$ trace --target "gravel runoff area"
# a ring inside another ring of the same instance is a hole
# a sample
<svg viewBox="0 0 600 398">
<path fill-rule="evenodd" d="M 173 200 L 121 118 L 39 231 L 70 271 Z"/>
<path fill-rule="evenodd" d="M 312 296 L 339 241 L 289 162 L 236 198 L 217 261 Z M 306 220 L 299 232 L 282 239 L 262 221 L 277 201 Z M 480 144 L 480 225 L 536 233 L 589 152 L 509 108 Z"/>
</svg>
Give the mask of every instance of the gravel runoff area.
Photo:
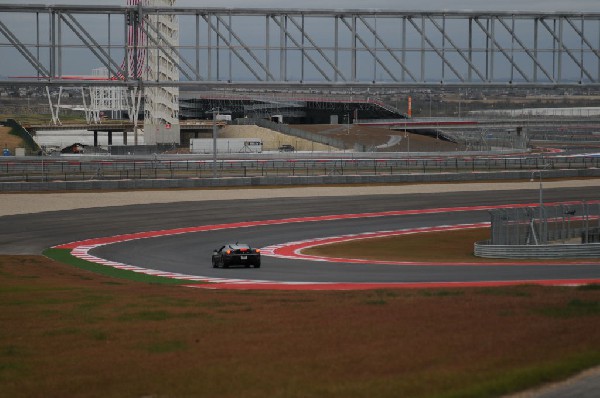
<svg viewBox="0 0 600 398">
<path fill-rule="evenodd" d="M 382 185 L 372 186 L 331 186 L 248 188 L 176 190 L 131 191 L 48 193 L 1 193 L 0 216 L 37 213 L 48 211 L 60 211 L 76 209 L 161 203 L 189 202 L 219 200 L 242 200 L 246 199 L 337 196 L 391 195 L 489 191 L 498 190 L 539 190 L 539 182 L 501 182 L 446 184 Z M 600 187 L 600 179 L 587 179 L 583 180 L 543 181 L 543 189 L 587 187 Z M 533 194 L 532 203 L 538 196 Z"/>
</svg>

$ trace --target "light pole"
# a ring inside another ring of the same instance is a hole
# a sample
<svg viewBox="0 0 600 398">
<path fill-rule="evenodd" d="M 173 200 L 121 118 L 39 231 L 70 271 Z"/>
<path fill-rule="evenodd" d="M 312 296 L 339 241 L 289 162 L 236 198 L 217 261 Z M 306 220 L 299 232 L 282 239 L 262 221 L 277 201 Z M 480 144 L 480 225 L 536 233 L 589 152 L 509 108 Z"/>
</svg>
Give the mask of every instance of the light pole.
<svg viewBox="0 0 600 398">
<path fill-rule="evenodd" d="M 532 171 L 530 181 L 532 182 L 536 181 L 534 179 L 535 173 L 539 173 L 539 214 L 538 221 L 539 219 L 538 235 L 538 239 L 535 238 L 534 220 L 533 216 L 530 223 L 531 231 L 533 233 L 534 241 L 536 245 L 544 243 L 543 224 L 543 195 L 542 174 L 542 170 Z"/>
<path fill-rule="evenodd" d="M 535 173 L 539 173 L 539 198 L 540 216 L 541 214 L 541 210 L 543 206 L 543 191 L 542 174 L 542 170 L 537 170 L 539 171 L 534 171 L 532 172 L 530 181 L 533 182 Z"/>
<path fill-rule="evenodd" d="M 429 116 L 431 119 L 432 115 L 432 97 L 430 93 L 429 95 Z"/>
<path fill-rule="evenodd" d="M 545 227 L 544 229 L 545 222 L 543 202 L 543 190 L 542 173 L 544 169 L 550 166 L 549 164 L 545 164 L 542 166 L 542 170 L 538 170 L 532 171 L 530 181 L 533 182 L 535 173 L 539 173 L 539 234 L 539 243 L 545 243 L 546 239 L 545 234 Z"/>
<path fill-rule="evenodd" d="M 42 175 L 42 182 L 44 182 L 46 181 L 45 174 L 45 170 L 44 159 L 45 153 L 44 149 L 41 149 L 41 157 Z"/>
<path fill-rule="evenodd" d="M 218 109 L 214 109 L 212 110 L 213 118 L 213 129 L 212 133 L 213 143 L 213 163 L 212 168 L 213 174 L 213 178 L 217 178 L 217 129 L 216 116 L 218 112 Z"/>
<path fill-rule="evenodd" d="M 350 133 L 350 116 L 348 112 L 347 114 L 347 135 L 351 134 Z"/>
</svg>

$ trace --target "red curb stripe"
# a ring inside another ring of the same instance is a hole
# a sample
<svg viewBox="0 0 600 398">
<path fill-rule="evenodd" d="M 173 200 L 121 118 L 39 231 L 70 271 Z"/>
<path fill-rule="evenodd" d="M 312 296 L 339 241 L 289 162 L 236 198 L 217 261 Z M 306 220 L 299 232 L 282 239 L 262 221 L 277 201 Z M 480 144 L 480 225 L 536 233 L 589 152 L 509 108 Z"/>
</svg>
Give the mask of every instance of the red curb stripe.
<svg viewBox="0 0 600 398">
<path fill-rule="evenodd" d="M 332 215 L 290 218 L 284 219 L 230 223 L 181 228 L 166 230 L 150 231 L 83 240 L 55 246 L 52 248 L 63 249 L 73 249 L 78 247 L 91 245 L 95 246 L 123 242 L 132 240 L 149 238 L 196 232 L 215 231 L 213 230 L 251 227 L 271 225 L 277 225 L 293 223 L 333 221 L 337 220 L 378 217 L 431 214 L 456 212 L 477 211 L 482 211 L 495 209 L 510 208 L 535 207 L 540 204 L 530 203 L 532 204 L 517 204 L 490 206 L 471 206 L 463 207 L 408 210 L 366 213 Z M 573 204 L 581 202 L 560 202 L 563 204 Z M 600 203 L 600 201 L 590 201 L 589 204 Z M 554 205 L 558 203 L 547 203 L 548 206 Z"/>
<path fill-rule="evenodd" d="M 500 281 L 450 282 L 436 282 L 412 283 L 408 282 L 388 283 L 315 283 L 297 284 L 275 283 L 239 284 L 222 283 L 220 284 L 201 284 L 183 285 L 187 287 L 205 289 L 234 290 L 291 290 L 314 291 L 368 290 L 379 289 L 418 289 L 441 288 L 493 287 L 528 285 L 551 286 L 579 286 L 593 284 L 600 284 L 600 279 L 575 279 L 571 280 L 534 280 Z"/>
<path fill-rule="evenodd" d="M 541 262 L 520 262 L 516 261 L 512 262 L 488 262 L 484 263 L 478 262 L 426 262 L 404 261 L 392 261 L 330 257 L 318 256 L 303 254 L 302 251 L 306 249 L 334 243 L 349 242 L 347 241 L 406 235 L 420 233 L 424 233 L 479 228 L 489 226 L 489 222 L 485 223 L 473 224 L 462 224 L 424 228 L 418 228 L 390 231 L 374 232 L 337 236 L 279 244 L 262 248 L 261 252 L 266 255 L 281 258 L 294 259 L 312 261 L 353 263 L 360 264 L 395 265 L 412 266 L 524 266 L 538 266 L 590 264 L 590 261 L 564 261 L 559 264 L 555 263 Z"/>
<path fill-rule="evenodd" d="M 518 281 L 478 282 L 461 282 L 401 283 L 325 283 L 283 282 L 218 278 L 189 275 L 149 269 L 120 263 L 99 258 L 88 254 L 89 251 L 99 246 L 133 240 L 223 229 L 240 228 L 269 225 L 276 225 L 299 222 L 313 222 L 375 217 L 444 213 L 470 211 L 479 211 L 503 208 L 528 207 L 534 207 L 538 204 L 519 204 L 517 205 L 481 206 L 394 211 L 374 213 L 365 213 L 319 216 L 211 225 L 127 234 L 101 238 L 88 239 L 56 246 L 52 248 L 70 249 L 73 256 L 100 264 L 152 275 L 159 275 L 171 278 L 210 283 L 202 285 L 195 284 L 183 286 L 192 287 L 234 289 L 269 289 L 292 290 L 357 290 L 387 288 L 399 288 L 481 286 L 495 286 L 525 284 L 558 285 L 573 286 L 592 283 L 600 283 L 600 279 L 578 280 Z M 402 233 L 417 233 L 438 230 L 458 229 L 457 225 L 406 230 Z M 265 250 L 265 255 L 279 256 L 275 253 L 281 249 L 285 252 L 286 245 L 273 245 Z M 442 263 L 401 263 L 399 264 L 441 265 L 449 265 Z M 463 224 L 463 228 L 473 228 L 483 224 Z M 378 234 L 367 233 L 359 235 L 374 237 Z M 400 231 L 386 231 L 380 233 L 394 234 Z M 337 259 L 343 261 L 360 261 L 357 259 Z M 327 261 L 319 258 L 313 258 L 313 261 Z M 293 254 L 298 255 L 300 249 L 296 249 Z M 600 203 L 600 201 L 591 201 L 587 203 Z M 316 242 L 307 240 L 299 243 Z M 359 260 L 370 263 L 374 261 Z M 530 266 L 536 263 L 525 263 Z M 567 202 L 573 204 L 579 202 Z"/>
</svg>

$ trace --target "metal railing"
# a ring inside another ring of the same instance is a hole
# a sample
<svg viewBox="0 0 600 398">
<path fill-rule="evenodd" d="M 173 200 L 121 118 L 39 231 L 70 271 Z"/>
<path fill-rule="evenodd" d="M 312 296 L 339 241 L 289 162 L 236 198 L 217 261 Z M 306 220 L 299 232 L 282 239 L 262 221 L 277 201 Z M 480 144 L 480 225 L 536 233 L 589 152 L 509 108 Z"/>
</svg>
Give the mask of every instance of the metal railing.
<svg viewBox="0 0 600 398">
<path fill-rule="evenodd" d="M 360 175 L 367 176 L 412 174 L 416 176 L 424 174 L 472 173 L 474 179 L 482 178 L 478 173 L 491 172 L 523 172 L 524 176 L 512 178 L 529 178 L 531 170 L 541 170 L 549 160 L 535 157 L 521 158 L 490 158 L 462 157 L 433 159 L 429 158 L 356 158 L 357 154 L 328 158 L 326 154 L 315 153 L 311 154 L 281 153 L 277 154 L 237 154 L 238 159 L 218 159 L 216 164 L 219 177 L 309 176 L 321 176 L 334 175 L 347 176 Z M 154 155 L 149 157 L 109 156 L 47 156 L 20 158 L 12 157 L 0 157 L 0 182 L 75 181 L 94 179 L 110 180 L 131 179 L 166 179 L 205 178 L 212 177 L 213 161 L 206 156 L 184 159 L 167 156 Z M 555 178 L 563 176 L 566 171 L 593 170 L 600 168 L 600 157 L 577 157 L 573 158 L 553 158 L 552 168 L 541 171 L 545 178 Z"/>
<path fill-rule="evenodd" d="M 511 245 L 490 245 L 485 242 L 477 242 L 474 247 L 474 254 L 479 257 L 490 258 L 512 258 L 516 259 L 531 258 L 556 259 L 569 258 L 600 258 L 600 243 L 588 244 L 573 244 L 528 246 L 526 245 L 515 246 Z"/>
<path fill-rule="evenodd" d="M 341 87 L 437 87 L 444 86 L 469 87 L 494 86 L 509 89 L 513 87 L 597 87 L 600 83 L 600 71 L 595 66 L 600 58 L 597 50 L 600 15 L 593 6 L 568 12 L 473 11 L 447 10 L 432 11 L 357 9 L 243 8 L 136 6 L 34 4 L 16 2 L 0 6 L 0 56 L 4 61 L 15 57 L 17 62 L 3 64 L 3 74 L 33 76 L 27 79 L 0 79 L 0 85 L 146 86 L 170 86 L 267 87 L 320 86 L 337 90 Z M 156 80 L 149 74 L 137 73 L 143 70 L 146 51 L 174 54 L 170 59 L 181 77 L 175 81 L 162 74 Z M 171 15 L 181 22 L 171 29 L 182 39 L 178 44 L 169 44 L 157 30 L 154 15 Z M 92 81 L 82 78 L 88 71 L 76 61 L 77 57 L 89 58 L 109 71 L 108 81 Z M 31 32 L 49 32 L 33 38 L 23 33 L 23 25 Z M 64 81 L 66 69 L 71 74 L 80 75 L 80 79 Z M 132 58 L 133 64 L 122 62 Z M 232 68 L 233 61 L 241 67 Z"/>
</svg>

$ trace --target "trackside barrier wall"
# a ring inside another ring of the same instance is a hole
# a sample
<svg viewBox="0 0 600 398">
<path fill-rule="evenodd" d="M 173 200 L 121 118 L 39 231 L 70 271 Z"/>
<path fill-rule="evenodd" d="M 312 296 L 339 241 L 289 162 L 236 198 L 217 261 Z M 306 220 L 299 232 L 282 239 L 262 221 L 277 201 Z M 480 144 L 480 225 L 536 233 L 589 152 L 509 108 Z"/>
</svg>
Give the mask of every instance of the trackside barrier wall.
<svg viewBox="0 0 600 398">
<path fill-rule="evenodd" d="M 154 145 L 113 145 L 108 147 L 108 151 L 111 156 L 130 155 L 148 155 L 161 154 L 171 150 L 177 150 L 176 146 L 172 144 L 158 144 Z M 93 148 L 87 147 L 86 150 L 87 151 Z"/>
<path fill-rule="evenodd" d="M 13 182 L 0 182 L 0 192 L 50 191 L 94 190 L 147 189 L 192 188 L 215 187 L 240 187 L 281 185 L 282 186 L 293 186 L 331 184 L 369 184 L 446 182 L 522 180 L 529 180 L 531 171 L 513 171 L 509 172 L 446 173 L 426 174 L 421 173 L 384 175 L 332 175 L 310 176 L 268 176 L 246 177 L 196 178 L 168 179 L 132 179 L 104 180 L 97 178 L 80 181 Z M 583 169 L 581 170 L 551 170 L 544 173 L 544 178 L 571 178 L 600 177 L 600 169 Z"/>
<path fill-rule="evenodd" d="M 562 157 L 543 158 L 539 156 L 525 157 L 474 157 L 438 158 L 422 157 L 416 158 L 370 157 L 371 153 L 363 153 L 364 157 L 357 158 L 355 153 L 338 153 L 335 158 L 331 153 L 278 153 L 264 154 L 238 153 L 233 158 L 218 155 L 216 163 L 206 155 L 149 155 L 145 157 L 133 156 L 101 156 L 87 153 L 82 155 L 43 156 L 16 158 L 10 156 L 0 157 L 0 182 L 83 181 L 87 180 L 162 179 L 204 178 L 213 176 L 213 167 L 217 167 L 217 176 L 222 178 L 280 176 L 294 177 L 299 176 L 359 176 L 444 174 L 479 173 L 501 173 L 537 171 L 545 178 L 555 176 L 554 172 L 559 172 L 558 177 L 579 177 L 577 170 L 589 170 L 600 169 L 600 156 Z M 528 178 L 520 174 L 518 178 Z"/>
</svg>

